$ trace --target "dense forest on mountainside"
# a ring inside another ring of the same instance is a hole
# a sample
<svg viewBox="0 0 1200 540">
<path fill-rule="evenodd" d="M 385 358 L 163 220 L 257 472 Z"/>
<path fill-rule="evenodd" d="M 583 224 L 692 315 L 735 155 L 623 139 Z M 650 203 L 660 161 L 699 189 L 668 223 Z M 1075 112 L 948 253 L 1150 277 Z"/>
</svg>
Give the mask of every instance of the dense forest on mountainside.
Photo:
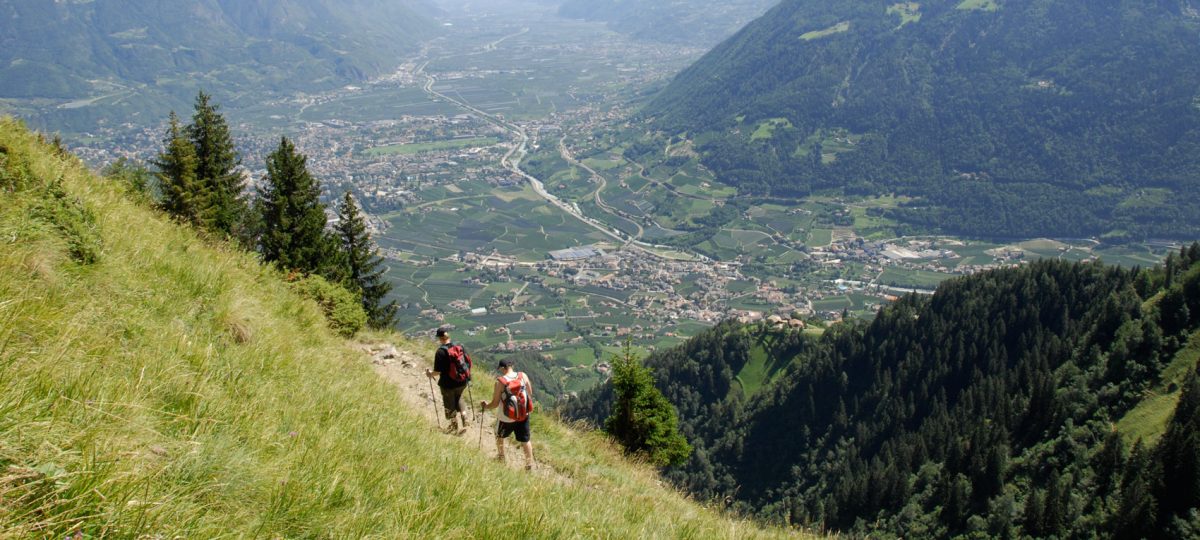
<svg viewBox="0 0 1200 540">
<path fill-rule="evenodd" d="M 647 358 L 661 390 L 679 410 L 682 429 L 695 451 L 688 465 L 667 471 L 674 482 L 705 498 L 728 498 L 737 508 L 783 522 L 817 524 L 856 534 L 875 531 L 898 537 L 1053 537 L 1184 538 L 1200 529 L 1200 383 L 1195 374 L 1200 351 L 1200 245 L 1193 245 L 1157 269 L 1143 270 L 1048 261 L 951 280 L 930 297 L 909 296 L 882 311 L 874 321 L 838 324 L 819 337 L 727 322 L 677 348 Z M 612 390 L 603 386 L 565 409 L 568 416 L 598 421 L 607 416 Z M 741 386 L 751 368 L 762 369 L 755 349 L 766 346 L 776 373 L 772 382 L 747 397 Z"/>
<path fill-rule="evenodd" d="M 436 29 L 430 17 L 437 10 L 422 0 L 202 0 L 182 4 L 160 0 L 65 2 L 2 0 L 0 4 L 0 98 L 79 100 L 104 96 L 137 95 L 146 112 L 164 116 L 168 108 L 180 108 L 194 93 L 198 85 L 236 95 L 274 90 L 331 88 L 377 74 L 399 63 L 399 55 L 411 49 L 419 39 L 433 35 Z M 64 122 L 90 113 L 78 103 L 49 115 Z"/>
<path fill-rule="evenodd" d="M 734 33 L 740 28 L 775 4 L 779 0 L 732 0 L 717 2 L 702 0 L 567 0 L 560 7 L 559 14 L 565 17 L 605 22 L 614 30 L 641 39 L 709 47 Z"/>
<path fill-rule="evenodd" d="M 1102 2 L 1079 0 L 897 2 L 786 0 L 684 71 L 643 112 L 668 137 L 684 133 L 698 142 L 706 165 L 745 193 L 797 197 L 820 191 L 866 194 L 901 192 L 921 198 L 890 213 L 919 228 L 986 236 L 1063 236 L 1108 235 L 1115 240 L 1155 237 L 1196 238 L 1200 232 L 1200 175 L 1200 48 L 1200 7 L 1189 0 L 1125 0 Z"/>
</svg>

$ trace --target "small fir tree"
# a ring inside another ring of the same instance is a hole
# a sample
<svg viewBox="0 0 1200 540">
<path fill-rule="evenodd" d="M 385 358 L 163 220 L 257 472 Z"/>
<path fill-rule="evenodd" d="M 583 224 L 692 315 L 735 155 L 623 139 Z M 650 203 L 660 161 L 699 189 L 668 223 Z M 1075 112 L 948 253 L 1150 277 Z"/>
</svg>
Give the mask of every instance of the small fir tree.
<svg viewBox="0 0 1200 540">
<path fill-rule="evenodd" d="M 202 227 L 210 226 L 210 208 L 208 192 L 197 176 L 198 162 L 194 147 L 186 136 L 177 115 L 171 111 L 167 132 L 164 138 L 164 149 L 153 163 L 158 168 L 157 176 L 161 191 L 161 207 L 170 215 L 182 221 Z"/>
<path fill-rule="evenodd" d="M 690 457 L 692 449 L 678 429 L 677 411 L 656 387 L 650 370 L 642 366 L 629 341 L 624 344 L 621 355 L 614 360 L 612 382 L 614 393 L 614 402 L 611 414 L 605 422 L 605 431 L 617 439 L 629 453 L 644 453 L 656 466 L 681 465 Z"/>
<path fill-rule="evenodd" d="M 298 152 L 290 140 L 283 136 L 277 149 L 267 157 L 267 180 L 256 205 L 261 226 L 259 242 L 264 261 L 274 262 L 286 270 L 295 270 L 307 274 L 330 274 L 335 265 L 333 243 L 325 228 L 326 221 L 325 206 L 319 201 L 320 191 L 319 184 L 307 170 L 306 157 Z"/>
<path fill-rule="evenodd" d="M 365 221 L 350 192 L 346 192 L 339 210 L 339 221 L 335 229 L 335 234 L 340 245 L 341 267 L 345 273 L 344 280 L 349 288 L 361 294 L 363 307 L 368 315 L 369 325 L 375 328 L 388 328 L 394 325 L 397 307 L 394 301 L 384 303 L 393 286 L 384 279 L 383 260 L 378 254 L 367 230 Z"/>
<path fill-rule="evenodd" d="M 102 175 L 106 178 L 115 182 L 139 201 L 151 201 L 157 189 L 154 180 L 155 176 L 143 164 L 123 157 L 107 165 L 102 171 Z"/>
<path fill-rule="evenodd" d="M 245 224 L 249 211 L 243 192 L 245 185 L 244 179 L 237 169 L 241 162 L 233 143 L 227 123 L 219 111 L 219 106 L 211 103 L 211 96 L 201 91 L 196 98 L 192 122 L 186 129 L 186 133 L 193 146 L 197 162 L 196 176 L 208 194 L 212 220 L 210 228 L 218 233 L 246 240 Z"/>
</svg>

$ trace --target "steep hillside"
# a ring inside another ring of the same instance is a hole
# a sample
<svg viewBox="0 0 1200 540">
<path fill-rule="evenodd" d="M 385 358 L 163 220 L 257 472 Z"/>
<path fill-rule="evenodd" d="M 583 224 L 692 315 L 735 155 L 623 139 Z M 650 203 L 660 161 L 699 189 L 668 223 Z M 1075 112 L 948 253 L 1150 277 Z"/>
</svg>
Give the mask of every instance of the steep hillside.
<svg viewBox="0 0 1200 540">
<path fill-rule="evenodd" d="M 840 531 L 901 537 L 1049 537 L 1184 538 L 1200 519 L 1200 440 L 1195 436 L 1200 405 L 1200 380 L 1196 376 L 1200 345 L 1200 246 L 1195 244 L 1156 270 L 1137 270 L 1050 261 L 948 281 L 931 298 L 909 297 L 882 311 L 874 322 L 837 325 L 820 337 L 726 323 L 676 349 L 649 357 L 661 390 L 678 407 L 683 430 L 696 450 L 691 461 L 668 476 L 702 497 L 735 497 L 748 510 L 790 523 L 819 523 Z M 771 383 L 749 397 L 737 387 L 763 343 L 787 364 Z M 607 415 L 610 389 L 602 388 L 571 407 L 568 415 L 597 421 Z"/>
<path fill-rule="evenodd" d="M 559 14 L 565 17 L 606 22 L 612 29 L 641 39 L 706 47 L 710 47 L 734 33 L 748 22 L 762 14 L 779 0 L 733 0 L 718 2 L 703 0 L 568 0 L 560 6 Z"/>
<path fill-rule="evenodd" d="M 623 462 L 618 451 L 597 435 L 573 431 L 543 414 L 533 428 L 543 469 L 529 475 L 494 465 L 468 441 L 435 433 L 428 409 L 412 410 L 398 390 L 376 375 L 358 346 L 333 336 L 316 305 L 297 296 L 277 272 L 259 265 L 252 256 L 209 243 L 130 199 L 115 183 L 92 176 L 71 156 L 59 156 L 12 120 L 0 120 L 0 538 L 91 538 L 340 537 L 355 538 L 622 537 L 744 538 L 784 535 L 721 517 L 660 486 L 652 469 Z M 369 340 L 398 340 L 398 335 L 373 335 Z"/>
<path fill-rule="evenodd" d="M 1200 198 L 1200 72 L 1200 10 L 1188 0 L 1095 2 L 1083 0 L 989 1 L 942 0 L 905 2 L 786 0 L 678 76 L 645 111 L 668 136 L 686 132 L 701 144 L 706 163 L 721 179 L 750 193 L 800 196 L 823 190 L 851 193 L 904 193 L 923 197 L 894 215 L 924 228 L 987 236 L 1063 236 L 1108 235 L 1115 238 L 1167 237 L 1189 239 L 1200 236 L 1200 209 L 1186 202 Z"/>
<path fill-rule="evenodd" d="M 89 110 L 87 99 L 102 98 L 108 106 L 123 100 L 139 102 L 145 113 L 166 114 L 162 107 L 185 103 L 196 87 L 250 91 L 329 88 L 374 75 L 399 63 L 399 56 L 436 30 L 429 16 L 434 10 L 422 0 L 385 1 L 381 0 L 205 0 L 182 5 L 161 0 L 40 2 L 0 0 L 0 98 L 43 100 L 66 106 L 47 114 L 47 120 L 68 124 L 102 112 Z"/>
</svg>

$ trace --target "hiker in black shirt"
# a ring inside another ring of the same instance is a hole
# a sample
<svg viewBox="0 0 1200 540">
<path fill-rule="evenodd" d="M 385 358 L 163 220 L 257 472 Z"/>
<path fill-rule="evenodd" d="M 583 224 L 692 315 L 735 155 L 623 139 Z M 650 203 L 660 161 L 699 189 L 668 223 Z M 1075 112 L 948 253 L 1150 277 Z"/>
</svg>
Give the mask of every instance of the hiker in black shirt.
<svg viewBox="0 0 1200 540">
<path fill-rule="evenodd" d="M 437 329 L 436 336 L 440 343 L 435 355 L 433 370 L 427 370 L 426 375 L 431 378 L 437 377 L 437 383 L 441 393 L 446 417 L 450 422 L 447 432 L 461 435 L 467 431 L 467 424 L 465 412 L 465 403 L 462 398 L 468 383 L 456 381 L 450 377 L 450 358 L 448 350 L 453 345 L 449 333 L 444 329 Z"/>
</svg>

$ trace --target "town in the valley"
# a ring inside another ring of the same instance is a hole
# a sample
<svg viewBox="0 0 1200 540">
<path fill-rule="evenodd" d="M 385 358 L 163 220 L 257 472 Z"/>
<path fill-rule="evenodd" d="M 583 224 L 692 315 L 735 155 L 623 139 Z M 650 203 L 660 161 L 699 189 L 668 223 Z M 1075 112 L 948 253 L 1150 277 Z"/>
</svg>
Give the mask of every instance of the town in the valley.
<svg viewBox="0 0 1200 540">
<path fill-rule="evenodd" d="M 548 16 L 531 32 L 529 19 L 514 20 L 508 33 L 478 37 L 470 19 L 456 22 L 464 31 L 434 43 L 388 76 L 320 94 L 276 96 L 227 112 L 251 187 L 265 176 L 264 158 L 285 134 L 296 142 L 330 202 L 351 190 L 370 216 L 371 231 L 388 264 L 403 331 L 420 336 L 439 326 L 452 328 L 457 338 L 479 354 L 534 353 L 563 374 L 565 391 L 585 390 L 607 374 L 609 358 L 627 341 L 642 352 L 669 347 L 723 320 L 761 321 L 765 328 L 816 333 L 845 317 L 869 318 L 882 306 L 906 294 L 928 294 L 944 279 L 1047 257 L 1149 266 L 1168 245 L 1114 249 L 1090 240 L 985 241 L 934 236 L 899 237 L 881 210 L 897 204 L 895 199 L 854 200 L 818 197 L 788 205 L 769 200 L 742 200 L 726 223 L 687 244 L 677 240 L 697 230 L 697 221 L 739 201 L 736 192 L 706 170 L 691 147 L 668 144 L 661 151 L 670 166 L 648 166 L 625 151 L 633 144 L 604 134 L 635 131 L 642 90 L 661 84 L 701 51 L 632 41 L 591 23 L 564 21 Z M 122 157 L 148 163 L 161 148 L 164 125 L 112 124 L 81 136 L 73 151 L 98 166 Z"/>
</svg>

